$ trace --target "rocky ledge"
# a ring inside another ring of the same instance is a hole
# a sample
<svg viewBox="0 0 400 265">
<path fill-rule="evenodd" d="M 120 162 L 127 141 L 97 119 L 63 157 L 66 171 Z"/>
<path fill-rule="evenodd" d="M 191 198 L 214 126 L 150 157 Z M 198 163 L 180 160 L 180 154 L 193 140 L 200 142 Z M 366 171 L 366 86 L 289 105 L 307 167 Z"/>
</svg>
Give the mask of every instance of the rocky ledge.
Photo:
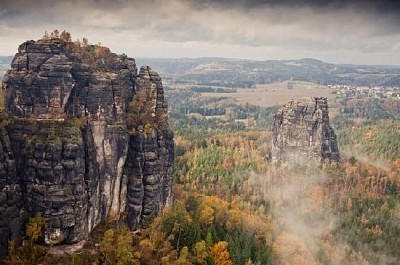
<svg viewBox="0 0 400 265">
<path fill-rule="evenodd" d="M 124 55 L 116 55 L 103 46 L 82 44 L 58 38 L 47 38 L 36 41 L 28 41 L 20 45 L 9 70 L 4 77 L 3 82 L 6 109 L 0 122 L 0 252 L 5 255 L 8 240 L 20 240 L 27 218 L 41 212 L 47 222 L 42 239 L 45 244 L 70 244 L 82 242 L 100 221 L 125 218 L 132 230 L 138 229 L 142 223 L 172 203 L 172 169 L 174 158 L 173 134 L 167 123 L 167 108 L 160 76 L 145 65 L 137 74 L 135 60 Z"/>
<path fill-rule="evenodd" d="M 327 99 L 322 97 L 313 97 L 311 98 L 303 98 L 290 101 L 275 113 L 273 123 L 272 162 L 280 162 L 290 165 L 299 164 L 303 165 L 324 166 L 333 163 L 337 163 L 341 161 L 336 139 L 336 134 L 329 124 L 329 115 Z"/>
</svg>

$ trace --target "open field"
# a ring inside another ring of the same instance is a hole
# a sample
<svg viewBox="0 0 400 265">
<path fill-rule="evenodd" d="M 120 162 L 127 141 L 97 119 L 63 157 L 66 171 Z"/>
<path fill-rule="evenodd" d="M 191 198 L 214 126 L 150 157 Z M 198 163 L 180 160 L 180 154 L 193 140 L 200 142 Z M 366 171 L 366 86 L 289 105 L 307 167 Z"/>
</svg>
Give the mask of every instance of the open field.
<svg viewBox="0 0 400 265">
<path fill-rule="evenodd" d="M 276 105 L 281 105 L 292 99 L 303 97 L 309 97 L 313 96 L 318 97 L 326 97 L 330 99 L 336 98 L 332 91 L 334 91 L 325 86 L 306 82 L 290 82 L 292 85 L 292 89 L 288 89 L 288 82 L 282 82 L 280 83 L 275 83 L 271 84 L 259 85 L 255 88 L 248 88 L 238 89 L 236 93 L 202 93 L 202 96 L 207 97 L 222 97 L 233 98 L 238 103 L 246 103 L 263 107 L 270 107 Z"/>
</svg>

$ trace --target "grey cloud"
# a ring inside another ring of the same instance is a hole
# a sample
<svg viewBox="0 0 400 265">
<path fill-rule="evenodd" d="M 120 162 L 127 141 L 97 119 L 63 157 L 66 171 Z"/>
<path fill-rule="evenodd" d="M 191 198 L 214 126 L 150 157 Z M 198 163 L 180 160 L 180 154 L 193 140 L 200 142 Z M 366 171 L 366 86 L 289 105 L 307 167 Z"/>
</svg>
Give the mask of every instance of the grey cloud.
<svg viewBox="0 0 400 265">
<path fill-rule="evenodd" d="M 326 13 L 348 9 L 353 9 L 357 12 L 372 15 L 386 16 L 388 20 L 396 21 L 396 23 L 400 22 L 400 1 L 384 0 L 190 0 L 195 7 L 200 8 L 210 8 L 208 7 L 223 9 L 227 9 L 238 8 L 246 11 L 247 10 L 269 8 L 283 8 L 291 10 L 299 8 L 309 8 L 317 12 Z"/>
<path fill-rule="evenodd" d="M 323 9 L 338 9 L 345 8 L 351 6 L 355 6 L 361 9 L 376 9 L 376 11 L 383 11 L 392 10 L 398 12 L 400 12 L 392 9 L 400 6 L 399 2 L 388 0 L 323 0 L 325 1 L 317 0 L 190 0 L 198 6 L 218 6 L 228 8 L 234 7 L 249 8 L 258 8 L 267 6 L 270 7 L 276 7 L 295 8 L 307 6 L 307 7 Z"/>
<path fill-rule="evenodd" d="M 287 8 L 292 9 L 304 7 L 324 11 L 343 9 L 351 7 L 356 8 L 361 12 L 368 11 L 372 13 L 383 13 L 398 16 L 400 16 L 400 1 L 384 0 L 300 0 L 185 0 L 195 8 L 239 8 L 244 9 L 267 8 Z M 0 4 L 0 8 L 15 8 L 19 10 L 28 9 L 39 9 L 45 7 L 56 7 L 64 3 L 71 3 L 77 6 L 82 6 L 98 8 L 106 10 L 117 10 L 128 6 L 132 7 L 146 5 L 151 5 L 156 7 L 162 3 L 175 2 L 173 1 L 149 0 L 145 1 L 139 0 L 65 0 L 61 1 L 55 0 L 6 0 L 2 0 Z"/>
<path fill-rule="evenodd" d="M 390 5 L 388 1 L 375 2 L 334 0 L 322 1 L 300 0 L 265 1 L 223 0 L 216 1 L 178 0 L 167 1 L 163 0 L 136 1 L 122 0 L 111 1 L 103 0 L 66 0 L 62 1 L 38 0 L 27 3 L 22 0 L 2 0 L 0 4 L 0 41 L 7 39 L 7 43 L 13 39 L 20 41 L 25 39 L 40 38 L 44 30 L 65 29 L 72 33 L 73 38 L 86 36 L 93 42 L 100 41 L 110 46 L 121 47 L 122 43 L 129 40 L 134 47 L 138 42 L 147 43 L 153 47 L 161 44 L 170 47 L 168 43 L 173 43 L 174 57 L 189 56 L 179 54 L 179 44 L 189 53 L 190 46 L 194 54 L 199 54 L 199 50 L 217 48 L 226 53 L 219 55 L 239 57 L 242 51 L 244 57 L 250 49 L 283 51 L 283 56 L 290 54 L 306 55 L 310 57 L 314 54 L 331 53 L 331 58 L 341 54 L 355 53 L 366 54 L 384 52 L 388 53 L 400 50 L 400 30 L 398 26 L 396 3 Z M 6 46 L 2 46 L 0 50 L 4 55 Z"/>
</svg>

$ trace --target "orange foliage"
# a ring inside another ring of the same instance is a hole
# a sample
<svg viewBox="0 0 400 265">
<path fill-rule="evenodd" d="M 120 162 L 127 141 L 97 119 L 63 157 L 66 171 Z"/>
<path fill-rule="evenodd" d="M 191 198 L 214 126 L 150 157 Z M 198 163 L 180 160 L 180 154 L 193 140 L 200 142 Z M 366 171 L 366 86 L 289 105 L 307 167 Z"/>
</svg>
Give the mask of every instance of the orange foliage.
<svg viewBox="0 0 400 265">
<path fill-rule="evenodd" d="M 369 139 L 373 137 L 375 135 L 373 131 L 372 130 L 368 130 L 364 135 L 365 137 Z"/>
<path fill-rule="evenodd" d="M 230 256 L 228 248 L 228 243 L 224 241 L 218 241 L 211 249 L 211 255 L 214 260 L 214 264 L 217 265 L 231 265 L 233 264 L 230 258 Z"/>
</svg>

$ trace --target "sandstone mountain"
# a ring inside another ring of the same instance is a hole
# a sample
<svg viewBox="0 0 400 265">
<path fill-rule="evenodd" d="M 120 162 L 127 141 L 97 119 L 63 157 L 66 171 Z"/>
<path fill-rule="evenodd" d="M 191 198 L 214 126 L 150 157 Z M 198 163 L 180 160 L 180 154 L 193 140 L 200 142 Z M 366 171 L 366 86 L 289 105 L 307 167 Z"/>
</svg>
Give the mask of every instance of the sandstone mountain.
<svg viewBox="0 0 400 265">
<path fill-rule="evenodd" d="M 47 221 L 43 239 L 46 244 L 70 244 L 82 242 L 101 220 L 126 218 L 131 229 L 138 229 L 143 222 L 160 212 L 164 206 L 172 204 L 172 169 L 174 158 L 173 134 L 167 123 L 167 106 L 160 76 L 145 65 L 137 74 L 135 60 L 124 55 L 116 55 L 100 45 L 81 44 L 60 38 L 46 38 L 36 41 L 28 41 L 20 45 L 9 70 L 4 77 L 3 84 L 5 95 L 5 111 L 2 115 L 0 130 L 0 246 L 3 255 L 10 239 L 19 241 L 28 217 L 41 212 Z"/>
<path fill-rule="evenodd" d="M 320 98 L 314 97 L 312 98 L 304 98 L 290 101 L 275 113 L 273 123 L 272 161 L 276 162 L 280 161 L 286 164 L 294 165 L 295 164 L 324 166 L 333 163 L 337 163 L 341 160 L 336 140 L 336 134 L 329 124 L 329 114 L 327 100 L 326 98 Z"/>
</svg>

